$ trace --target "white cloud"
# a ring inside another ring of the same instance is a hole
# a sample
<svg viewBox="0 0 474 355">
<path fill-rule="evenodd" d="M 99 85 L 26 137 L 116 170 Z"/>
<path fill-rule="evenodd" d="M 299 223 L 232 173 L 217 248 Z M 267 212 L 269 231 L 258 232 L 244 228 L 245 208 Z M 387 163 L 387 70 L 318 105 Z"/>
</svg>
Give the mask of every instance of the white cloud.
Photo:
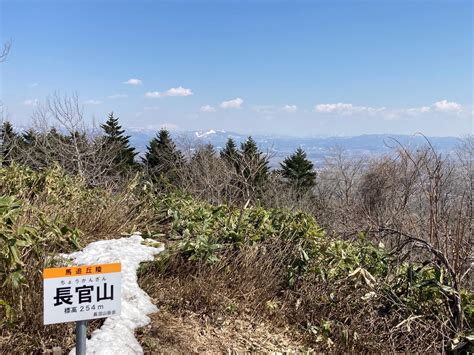
<svg viewBox="0 0 474 355">
<path fill-rule="evenodd" d="M 282 109 L 287 112 L 292 113 L 292 112 L 296 112 L 298 108 L 296 105 L 288 105 L 288 104 L 284 106 L 283 107 Z"/>
<path fill-rule="evenodd" d="M 325 113 L 329 113 L 338 112 L 338 113 L 351 110 L 353 109 L 353 105 L 352 104 L 342 103 L 336 103 L 332 104 L 320 104 L 316 105 L 314 109 L 316 112 Z"/>
<path fill-rule="evenodd" d="M 436 102 L 432 105 L 436 111 L 448 112 L 451 111 L 461 111 L 462 107 L 461 105 L 455 102 L 450 102 L 446 100 L 443 100 Z"/>
<path fill-rule="evenodd" d="M 365 113 L 371 115 L 379 114 L 385 111 L 387 109 L 384 107 L 378 107 L 358 106 L 348 103 L 332 103 L 328 104 L 319 104 L 315 106 L 314 111 L 321 113 L 337 113 L 341 114 L 350 115 L 356 113 Z"/>
<path fill-rule="evenodd" d="M 463 111 L 463 107 L 458 103 L 445 100 L 436 102 L 429 106 L 425 106 L 402 108 L 396 108 L 388 109 L 384 107 L 357 106 L 350 103 L 328 103 L 315 105 L 313 111 L 326 114 L 355 115 L 365 115 L 379 117 L 389 120 L 401 119 L 408 116 L 415 117 L 425 115 L 433 112 L 446 113 L 452 112 L 459 113 Z"/>
<path fill-rule="evenodd" d="M 201 113 L 202 112 L 215 112 L 216 110 L 216 108 L 210 105 L 205 105 L 200 108 Z"/>
<path fill-rule="evenodd" d="M 171 88 L 168 90 L 164 92 L 160 92 L 156 91 L 150 92 L 145 93 L 145 97 L 149 98 L 153 98 L 174 97 L 184 97 L 193 95 L 192 89 L 184 88 L 180 86 L 180 87 L 175 88 Z"/>
<path fill-rule="evenodd" d="M 136 78 L 132 78 L 124 82 L 123 83 L 128 85 L 137 86 L 142 84 L 142 80 Z"/>
<path fill-rule="evenodd" d="M 88 100 L 87 100 L 83 102 L 84 104 L 89 105 L 96 105 L 101 104 L 101 101 L 92 99 Z"/>
<path fill-rule="evenodd" d="M 109 99 L 115 99 L 126 98 L 129 96 L 125 94 L 115 94 L 113 95 L 108 96 Z"/>
<path fill-rule="evenodd" d="M 39 102 L 39 100 L 37 99 L 28 99 L 24 101 L 23 100 L 23 105 L 28 106 L 37 106 Z"/>
<path fill-rule="evenodd" d="M 40 84 L 38 83 L 31 83 L 27 85 L 29 86 L 27 87 L 33 88 L 38 86 Z"/>
<path fill-rule="evenodd" d="M 366 112 L 370 115 L 374 115 L 378 114 L 383 113 L 386 111 L 386 107 L 359 107 L 361 110 Z"/>
<path fill-rule="evenodd" d="M 411 115 L 416 115 L 430 112 L 431 110 L 432 109 L 428 106 L 422 106 L 420 107 L 409 108 L 405 110 L 403 110 L 407 113 Z"/>
<path fill-rule="evenodd" d="M 222 102 L 220 105 L 221 108 L 226 109 L 232 108 L 236 109 L 240 109 L 244 101 L 240 98 L 236 98 L 234 99 Z"/>
<path fill-rule="evenodd" d="M 180 86 L 181 87 L 176 88 L 172 88 L 168 90 L 165 92 L 165 96 L 189 96 L 193 95 L 193 92 L 190 90 L 192 89 L 184 88 Z"/>
<path fill-rule="evenodd" d="M 150 98 L 158 98 L 162 97 L 161 93 L 156 91 L 154 92 L 147 92 L 145 93 L 145 97 Z"/>
<path fill-rule="evenodd" d="M 453 112 L 459 112 L 462 110 L 462 106 L 455 102 L 450 102 L 446 100 L 442 100 L 432 104 L 431 106 L 424 106 L 401 109 L 397 110 L 400 118 L 403 114 L 407 114 L 411 116 L 416 116 L 433 112 L 433 111 L 440 112 L 446 112 L 444 113 Z"/>
</svg>

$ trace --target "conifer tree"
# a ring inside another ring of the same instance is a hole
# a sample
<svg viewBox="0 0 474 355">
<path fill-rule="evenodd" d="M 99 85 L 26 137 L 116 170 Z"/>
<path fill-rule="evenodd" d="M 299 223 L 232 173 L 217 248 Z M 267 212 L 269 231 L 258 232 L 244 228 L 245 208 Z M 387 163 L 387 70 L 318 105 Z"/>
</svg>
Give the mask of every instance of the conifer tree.
<svg viewBox="0 0 474 355">
<path fill-rule="evenodd" d="M 248 137 L 246 141 L 241 144 L 240 157 L 240 167 L 242 171 L 250 167 L 257 170 L 256 176 L 257 180 L 265 180 L 267 176 L 269 171 L 268 160 L 266 156 L 259 150 L 256 142 L 252 137 Z M 247 176 L 251 173 L 243 174 Z"/>
<path fill-rule="evenodd" d="M 257 193 L 257 198 L 259 197 L 264 187 L 268 177 L 269 171 L 268 158 L 259 150 L 255 141 L 252 137 L 248 137 L 247 141 L 246 141 L 241 144 L 241 148 L 239 154 L 237 170 L 239 174 L 245 179 L 245 185 L 244 189 L 246 190 L 247 198 L 251 198 L 250 194 L 253 192 Z"/>
<path fill-rule="evenodd" d="M 47 134 L 47 139 L 52 142 L 60 142 L 65 143 L 67 142 L 69 137 L 65 136 L 54 127 L 52 127 Z"/>
<path fill-rule="evenodd" d="M 1 153 L 0 161 L 4 164 L 9 165 L 14 158 L 16 145 L 18 142 L 18 135 L 14 131 L 12 124 L 8 121 L 5 121 L 2 125 L 0 129 L 0 133 Z"/>
<path fill-rule="evenodd" d="M 308 159 L 305 151 L 300 147 L 293 154 L 288 157 L 280 164 L 281 168 L 280 172 L 289 184 L 297 191 L 298 197 L 312 189 L 316 183 L 316 175 L 313 163 Z"/>
<path fill-rule="evenodd" d="M 8 121 L 4 121 L 0 129 L 0 132 L 2 141 L 3 143 L 3 140 L 9 137 L 13 137 L 15 134 L 13 127 L 13 125 Z"/>
<path fill-rule="evenodd" d="M 114 153 L 114 163 L 118 166 L 119 170 L 127 170 L 134 167 L 135 163 L 134 159 L 137 154 L 134 147 L 130 146 L 129 138 L 131 137 L 124 134 L 125 132 L 119 123 L 119 119 L 114 117 L 114 113 L 112 111 L 108 117 L 107 121 L 103 124 L 101 126 L 105 134 L 103 138 L 103 144 L 107 145 Z"/>
<path fill-rule="evenodd" d="M 192 160 L 199 161 L 208 161 L 208 160 L 216 158 L 216 152 L 212 144 L 207 144 L 203 146 L 198 148 L 192 158 Z"/>
<path fill-rule="evenodd" d="M 189 162 L 188 168 L 193 172 L 193 176 L 195 176 L 199 179 L 203 178 L 206 179 L 206 174 L 212 173 L 212 169 L 219 165 L 215 164 L 219 159 L 214 148 L 211 144 L 207 144 L 202 146 L 197 147 Z"/>
<path fill-rule="evenodd" d="M 178 170 L 182 167 L 184 160 L 182 155 L 172 140 L 168 130 L 162 129 L 158 132 L 157 136 L 152 139 L 147 147 L 147 150 L 143 159 L 142 158 L 144 164 L 154 179 L 158 178 L 163 175 L 173 182 L 177 182 L 178 176 Z"/>
<path fill-rule="evenodd" d="M 27 165 L 33 169 L 37 169 L 42 168 L 49 165 L 48 164 L 51 160 L 55 160 L 55 155 L 53 151 L 47 141 L 47 137 L 43 133 L 39 132 L 32 128 L 30 128 L 22 134 L 21 138 L 19 139 L 19 143 L 21 151 L 20 158 L 21 163 Z"/>
<path fill-rule="evenodd" d="M 224 148 L 220 153 L 220 157 L 226 161 L 227 162 L 234 165 L 237 163 L 238 159 L 239 151 L 238 153 L 237 147 L 233 139 L 229 137 Z"/>
<path fill-rule="evenodd" d="M 241 151 L 243 155 L 254 156 L 258 154 L 259 152 L 257 144 L 254 139 L 250 136 L 249 136 L 245 142 L 241 143 Z"/>
<path fill-rule="evenodd" d="M 22 134 L 22 145 L 26 147 L 27 148 L 31 148 L 35 146 L 36 144 L 37 137 L 37 133 L 31 128 Z"/>
</svg>

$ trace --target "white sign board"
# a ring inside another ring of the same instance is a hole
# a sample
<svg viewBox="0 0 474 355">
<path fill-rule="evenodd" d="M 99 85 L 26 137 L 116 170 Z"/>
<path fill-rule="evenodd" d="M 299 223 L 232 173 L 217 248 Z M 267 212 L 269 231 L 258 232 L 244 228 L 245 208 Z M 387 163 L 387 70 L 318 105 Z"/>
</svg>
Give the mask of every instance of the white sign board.
<svg viewBox="0 0 474 355">
<path fill-rule="evenodd" d="M 121 263 L 115 263 L 113 264 L 107 264 L 71 267 L 44 269 L 43 275 L 44 283 L 44 324 L 51 324 L 84 320 L 88 320 L 107 317 L 120 314 L 121 308 Z"/>
</svg>

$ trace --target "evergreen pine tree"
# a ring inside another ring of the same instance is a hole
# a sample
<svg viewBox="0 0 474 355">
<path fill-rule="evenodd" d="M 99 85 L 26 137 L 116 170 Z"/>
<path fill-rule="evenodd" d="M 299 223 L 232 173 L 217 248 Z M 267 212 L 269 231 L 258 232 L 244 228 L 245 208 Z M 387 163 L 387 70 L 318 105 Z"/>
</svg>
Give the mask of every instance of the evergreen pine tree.
<svg viewBox="0 0 474 355">
<path fill-rule="evenodd" d="M 238 159 L 238 155 L 239 155 L 236 144 L 232 138 L 228 138 L 228 139 L 224 148 L 220 153 L 220 157 L 226 161 L 227 162 L 234 165 L 237 163 Z"/>
<path fill-rule="evenodd" d="M 240 158 L 241 162 L 240 167 L 242 169 L 249 168 L 256 169 L 258 173 L 258 180 L 262 180 L 266 179 L 269 171 L 268 160 L 264 155 L 258 148 L 257 144 L 252 137 L 248 137 L 246 141 L 241 144 Z M 246 176 L 249 174 L 245 174 Z"/>
<path fill-rule="evenodd" d="M 255 141 L 251 136 L 246 141 L 241 144 L 241 149 L 239 153 L 237 171 L 245 180 L 245 189 L 247 194 L 247 198 L 250 198 L 249 194 L 252 192 L 257 192 L 257 197 L 261 193 L 268 178 L 269 171 L 268 158 L 259 150 Z"/>
<path fill-rule="evenodd" d="M 243 156 L 254 157 L 260 154 L 258 147 L 254 139 L 250 136 L 249 136 L 245 142 L 241 143 L 241 152 Z"/>
<path fill-rule="evenodd" d="M 210 160 L 216 158 L 216 152 L 212 144 L 207 144 L 203 146 L 198 148 L 192 158 L 192 160 L 200 162 L 205 162 Z"/>
<path fill-rule="evenodd" d="M 14 158 L 16 145 L 18 142 L 18 135 L 14 131 L 12 124 L 8 121 L 5 121 L 0 128 L 1 157 L 0 158 L 1 163 L 7 165 L 11 163 Z"/>
<path fill-rule="evenodd" d="M 31 128 L 22 134 L 22 145 L 27 148 L 33 148 L 36 144 L 37 137 L 37 133 Z"/>
<path fill-rule="evenodd" d="M 8 121 L 4 121 L 0 129 L 0 132 L 2 141 L 2 143 L 4 139 L 8 139 L 8 137 L 13 137 L 15 134 L 13 127 L 13 125 Z"/>
<path fill-rule="evenodd" d="M 178 176 L 178 170 L 183 166 L 184 159 L 180 151 L 176 147 L 170 136 L 169 132 L 165 129 L 161 129 L 158 133 L 157 136 L 152 139 L 147 147 L 147 150 L 143 159 L 142 158 L 144 164 L 153 178 L 157 179 L 161 176 L 166 176 L 171 182 L 177 182 Z"/>
<path fill-rule="evenodd" d="M 67 143 L 69 141 L 69 137 L 68 137 L 60 132 L 54 127 L 52 127 L 47 134 L 47 137 L 48 141 L 49 141 L 56 144 L 59 142 L 63 143 Z"/>
<path fill-rule="evenodd" d="M 302 148 L 298 148 L 293 154 L 288 157 L 280 164 L 281 168 L 280 172 L 289 184 L 297 190 L 298 197 L 312 189 L 315 186 L 316 176 L 313 163 L 307 159 L 307 155 Z"/>
<path fill-rule="evenodd" d="M 214 148 L 211 144 L 207 144 L 202 146 L 197 147 L 189 162 L 188 169 L 191 169 L 193 177 L 202 178 L 206 179 L 206 175 L 212 173 L 212 169 L 217 166 L 215 162 L 219 159 Z"/>
<path fill-rule="evenodd" d="M 22 152 L 20 160 L 22 164 L 28 165 L 30 167 L 34 169 L 44 168 L 42 167 L 48 166 L 48 162 L 50 162 L 53 154 L 49 148 L 43 133 L 37 131 L 32 128 L 30 128 L 22 134 L 19 144 Z"/>
<path fill-rule="evenodd" d="M 103 124 L 101 126 L 105 134 L 103 140 L 104 144 L 113 150 L 115 157 L 114 162 L 119 168 L 119 170 L 127 170 L 134 167 L 135 163 L 134 159 L 137 154 L 134 147 L 130 146 L 129 140 L 130 136 L 127 136 L 119 123 L 119 119 L 114 117 L 113 111 L 111 112 L 108 117 L 107 121 Z"/>
</svg>

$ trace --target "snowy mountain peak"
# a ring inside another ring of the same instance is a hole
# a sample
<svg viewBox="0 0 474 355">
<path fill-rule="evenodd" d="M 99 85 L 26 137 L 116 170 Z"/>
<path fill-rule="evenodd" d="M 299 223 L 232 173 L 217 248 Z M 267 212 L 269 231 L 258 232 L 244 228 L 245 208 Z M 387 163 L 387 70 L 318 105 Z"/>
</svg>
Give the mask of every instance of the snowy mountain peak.
<svg viewBox="0 0 474 355">
<path fill-rule="evenodd" d="M 216 134 L 219 132 L 220 133 L 225 133 L 225 131 L 217 131 L 213 129 L 208 130 L 210 131 L 204 132 L 200 131 L 196 131 L 195 134 L 197 138 L 201 138 Z"/>
</svg>

